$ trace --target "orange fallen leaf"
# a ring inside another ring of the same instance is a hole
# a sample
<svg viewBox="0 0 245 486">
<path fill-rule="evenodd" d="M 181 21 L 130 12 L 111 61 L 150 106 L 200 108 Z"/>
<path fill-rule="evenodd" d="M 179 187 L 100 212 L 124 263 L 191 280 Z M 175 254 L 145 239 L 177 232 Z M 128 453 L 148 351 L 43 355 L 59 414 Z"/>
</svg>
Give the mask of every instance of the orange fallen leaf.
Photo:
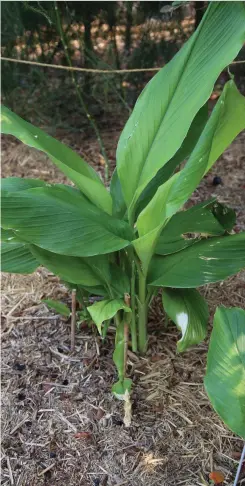
<svg viewBox="0 0 245 486">
<path fill-rule="evenodd" d="M 73 436 L 77 439 L 90 439 L 91 437 L 91 433 L 89 432 L 79 432 L 77 433 Z"/>
<path fill-rule="evenodd" d="M 225 479 L 225 478 L 224 474 L 218 471 L 214 471 L 209 474 L 209 479 L 211 479 L 214 483 L 215 484 L 217 485 L 222 484 Z"/>
</svg>

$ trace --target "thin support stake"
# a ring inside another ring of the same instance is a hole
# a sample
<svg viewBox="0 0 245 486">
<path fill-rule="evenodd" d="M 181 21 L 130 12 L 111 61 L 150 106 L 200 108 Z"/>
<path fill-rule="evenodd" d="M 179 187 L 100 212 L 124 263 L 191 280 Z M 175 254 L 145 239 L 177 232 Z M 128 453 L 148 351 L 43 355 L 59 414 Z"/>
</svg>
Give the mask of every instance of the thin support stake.
<svg viewBox="0 0 245 486">
<path fill-rule="evenodd" d="M 245 459 L 245 443 L 243 449 L 241 456 L 238 467 L 236 475 L 233 486 L 237 486 L 239 478 L 243 463 Z"/>
<path fill-rule="evenodd" d="M 71 352 L 74 352 L 75 348 L 75 340 L 76 322 L 76 289 L 73 289 L 72 292 L 72 306 L 71 325 Z"/>
</svg>

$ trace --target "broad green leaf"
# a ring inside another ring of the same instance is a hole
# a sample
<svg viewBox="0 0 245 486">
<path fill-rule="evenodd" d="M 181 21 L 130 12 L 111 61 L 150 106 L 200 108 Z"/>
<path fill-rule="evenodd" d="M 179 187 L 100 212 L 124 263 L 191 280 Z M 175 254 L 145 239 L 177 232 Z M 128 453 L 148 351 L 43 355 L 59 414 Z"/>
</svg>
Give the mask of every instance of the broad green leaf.
<svg viewBox="0 0 245 486">
<path fill-rule="evenodd" d="M 229 81 L 226 85 L 220 98 L 215 107 L 209 120 L 184 169 L 174 175 L 164 184 L 160 186 L 152 200 L 139 216 L 137 222 L 137 226 L 140 236 L 143 236 L 158 228 L 162 228 L 166 222 L 172 215 L 178 211 L 190 196 L 197 186 L 205 173 L 212 166 L 216 159 L 222 152 L 245 126 L 245 99 L 238 91 L 233 81 Z M 217 146 L 219 150 L 212 148 Z"/>
<path fill-rule="evenodd" d="M 96 271 L 93 267 L 93 262 L 95 266 L 97 260 L 100 260 L 102 266 L 103 262 L 103 256 L 99 257 L 98 256 L 91 258 L 82 258 L 57 254 L 43 249 L 35 245 L 30 245 L 30 251 L 40 264 L 62 279 L 68 282 L 88 286 L 92 286 L 101 285 L 102 283 L 101 279 L 97 276 Z"/>
<path fill-rule="evenodd" d="M 163 255 L 171 254 L 184 249 L 199 241 L 201 237 L 210 235 L 214 236 L 223 235 L 227 227 L 233 226 L 235 222 L 235 215 L 234 211 L 219 203 L 217 203 L 214 198 L 213 200 L 198 204 L 187 210 L 178 212 L 172 217 L 163 230 L 158 240 L 155 252 L 156 254 Z M 224 225 L 221 225 L 216 217 L 217 211 L 221 216 L 218 218 L 223 221 Z"/>
<path fill-rule="evenodd" d="M 110 264 L 110 278 L 109 282 L 107 279 L 108 286 L 109 286 L 114 297 L 124 297 L 125 293 L 130 293 L 130 281 L 128 275 L 124 272 L 123 268 L 115 264 Z"/>
<path fill-rule="evenodd" d="M 81 286 L 83 290 L 87 291 L 89 295 L 102 296 L 102 297 L 109 298 L 109 293 L 107 289 L 101 285 L 102 286 L 94 286 L 94 287 L 82 285 L 83 286 Z"/>
<path fill-rule="evenodd" d="M 157 256 L 153 257 L 149 270 L 149 274 L 148 279 L 149 285 L 156 286 L 183 288 L 191 288 L 201 286 L 206 284 L 223 280 L 239 271 L 245 267 L 245 232 L 230 236 L 216 237 L 201 241 L 179 252 L 166 256 Z"/>
<path fill-rule="evenodd" d="M 213 213 L 215 217 L 227 232 L 230 232 L 233 228 L 236 222 L 236 214 L 234 210 L 216 201 L 216 202 L 213 208 Z"/>
<path fill-rule="evenodd" d="M 207 369 L 204 381 L 205 388 L 212 405 L 225 424 L 236 434 L 245 439 L 245 311 L 239 308 L 230 308 L 218 307 L 214 317 L 214 323 L 209 346 L 207 361 Z"/>
<path fill-rule="evenodd" d="M 12 242 L 20 242 L 17 237 L 15 233 L 11 230 L 6 230 L 2 228 L 1 229 L 1 241 L 7 242 L 12 240 Z"/>
<path fill-rule="evenodd" d="M 29 249 L 28 245 L 21 243 L 13 242 L 9 242 L 5 243 L 1 243 L 1 271 L 4 272 L 13 273 L 28 274 L 34 272 L 39 265 L 39 263 L 32 254 Z"/>
<path fill-rule="evenodd" d="M 215 82 L 220 73 L 236 56 L 243 44 L 245 37 L 245 8 L 242 2 L 210 2 L 209 6 L 199 27 L 178 53 L 148 84 L 141 94 L 131 115 L 120 137 L 117 153 L 117 169 L 125 200 L 132 218 L 136 201 L 144 189 L 160 168 L 164 166 L 176 153 L 186 136 L 192 121 L 199 110 L 203 106 L 210 96 Z"/>
<path fill-rule="evenodd" d="M 165 183 L 173 174 L 176 168 L 190 155 L 194 148 L 201 134 L 208 119 L 208 103 L 206 103 L 199 111 L 195 117 L 191 125 L 186 137 L 183 142 L 180 148 L 172 158 L 160 169 L 152 180 L 148 184 L 140 196 L 137 202 L 136 209 L 136 215 L 137 217 L 150 201 L 155 194 L 159 186 Z"/>
<path fill-rule="evenodd" d="M 119 310 L 124 310 L 124 312 L 131 312 L 131 309 L 126 305 L 122 299 L 111 299 L 109 300 L 104 300 L 95 303 L 91 306 L 87 307 L 87 311 L 88 310 L 92 318 L 98 329 L 100 334 L 102 333 L 102 323 L 114 317 Z"/>
<path fill-rule="evenodd" d="M 13 229 L 22 238 L 31 243 L 53 252 L 73 256 L 81 256 L 85 257 L 112 252 L 128 246 L 133 236 L 129 225 L 125 222 L 116 219 L 103 212 L 84 198 L 82 194 L 78 194 L 71 188 L 55 187 L 37 188 L 15 193 L 3 193 L 2 202 L 2 226 L 6 229 Z"/>
<path fill-rule="evenodd" d="M 48 183 L 44 181 L 37 179 L 30 179 L 14 177 L 9 177 L 7 178 L 2 178 L 1 181 L 1 190 L 7 191 L 10 192 L 16 192 L 29 189 L 31 188 L 40 187 L 44 187 L 48 185 Z"/>
<path fill-rule="evenodd" d="M 110 214 L 112 210 L 112 202 L 111 197 L 96 172 L 77 154 L 68 147 L 62 143 L 48 135 L 40 129 L 25 121 L 7 108 L 2 105 L 1 110 L 1 129 L 2 133 L 13 135 L 24 143 L 41 151 L 46 153 L 54 163 L 67 177 L 71 179 L 74 183 L 94 204 Z"/>
<path fill-rule="evenodd" d="M 120 182 L 118 177 L 117 170 L 118 169 L 115 169 L 112 176 L 110 187 L 110 191 L 113 203 L 112 213 L 115 217 L 122 218 L 123 218 L 127 210 L 127 209 L 123 196 Z"/>
<path fill-rule="evenodd" d="M 206 337 L 208 320 L 209 315 L 207 303 L 197 290 L 193 289 L 175 289 L 165 288 L 163 290 L 162 299 L 164 308 L 169 317 L 176 325 L 182 334 L 182 338 L 177 342 L 177 350 L 181 352 L 196 344 L 199 344 Z"/>
<path fill-rule="evenodd" d="M 46 304 L 50 309 L 53 309 L 60 314 L 66 317 L 69 317 L 70 315 L 70 309 L 63 303 L 62 302 L 50 299 L 43 299 L 42 302 Z"/>
</svg>

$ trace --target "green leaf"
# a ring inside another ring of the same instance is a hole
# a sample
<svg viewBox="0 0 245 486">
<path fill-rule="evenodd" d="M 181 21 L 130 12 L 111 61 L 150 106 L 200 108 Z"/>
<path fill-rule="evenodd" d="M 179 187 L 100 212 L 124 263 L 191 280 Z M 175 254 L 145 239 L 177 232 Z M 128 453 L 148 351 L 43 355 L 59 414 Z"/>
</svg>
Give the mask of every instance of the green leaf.
<svg viewBox="0 0 245 486">
<path fill-rule="evenodd" d="M 245 311 L 239 308 L 230 308 L 218 307 L 215 314 L 213 330 L 211 335 L 207 361 L 207 369 L 204 381 L 205 388 L 212 405 L 225 424 L 236 434 L 245 439 Z"/>
<path fill-rule="evenodd" d="M 143 191 L 138 200 L 136 206 L 136 218 L 144 208 L 151 200 L 155 194 L 159 186 L 165 183 L 173 174 L 176 168 L 190 155 L 194 148 L 201 134 L 208 119 L 208 103 L 206 103 L 199 111 L 195 117 L 191 125 L 186 137 L 183 142 L 180 148 L 172 158 L 160 169 L 152 180 L 151 180 Z"/>
<path fill-rule="evenodd" d="M 37 179 L 29 179 L 14 177 L 10 177 L 6 178 L 2 178 L 1 181 L 1 190 L 7 191 L 10 192 L 16 192 L 29 189 L 31 188 L 40 187 L 46 187 L 48 184 L 44 181 Z"/>
<path fill-rule="evenodd" d="M 70 315 L 70 309 L 66 305 L 61 302 L 55 300 L 49 299 L 43 299 L 42 302 L 46 303 L 47 306 L 51 309 L 53 309 L 60 314 L 66 317 L 69 317 Z"/>
<path fill-rule="evenodd" d="M 12 240 L 12 242 L 19 242 L 18 239 L 15 234 L 12 230 L 6 230 L 2 228 L 1 229 L 1 241 L 7 242 Z"/>
<path fill-rule="evenodd" d="M 126 312 L 131 312 L 131 309 L 126 305 L 122 299 L 111 299 L 109 300 L 105 300 L 95 303 L 91 306 L 87 307 L 87 311 L 88 310 L 93 320 L 97 327 L 100 334 L 102 333 L 102 323 L 114 317 L 119 310 L 123 310 Z"/>
<path fill-rule="evenodd" d="M 124 378 L 124 379 L 120 381 L 120 380 L 114 384 L 113 383 L 112 390 L 113 394 L 120 400 L 124 400 L 126 391 L 129 393 L 130 393 L 132 386 L 132 380 L 129 378 Z"/>
<path fill-rule="evenodd" d="M 177 350 L 181 352 L 196 344 L 198 344 L 206 338 L 208 319 L 209 315 L 207 303 L 197 290 L 193 289 L 168 289 L 163 289 L 162 299 L 164 308 L 169 317 L 176 325 L 182 334 L 182 338 L 177 342 Z"/>
<path fill-rule="evenodd" d="M 24 143 L 41 151 L 47 154 L 54 163 L 67 177 L 71 179 L 74 183 L 94 204 L 110 214 L 112 210 L 112 202 L 111 197 L 96 172 L 79 156 L 68 147 L 62 143 L 48 135 L 40 129 L 25 121 L 7 108 L 2 105 L 1 113 L 2 127 L 2 133 L 13 135 Z"/>
<path fill-rule="evenodd" d="M 184 169 L 174 175 L 166 183 L 159 187 L 155 195 L 151 201 L 138 217 L 137 226 L 140 236 L 143 236 L 158 228 L 162 228 L 168 219 L 181 208 L 181 207 L 191 195 L 206 172 L 213 164 L 217 158 L 236 136 L 245 126 L 245 99 L 238 91 L 233 81 L 229 81 L 226 85 L 222 94 L 214 109 L 210 118 Z"/>
<path fill-rule="evenodd" d="M 118 169 L 115 169 L 112 176 L 110 187 L 110 191 L 112 198 L 113 203 L 113 207 L 112 212 L 113 216 L 120 218 L 123 218 L 127 210 L 127 209 L 123 196 L 120 181 L 118 177 L 117 170 Z"/>
<path fill-rule="evenodd" d="M 148 84 L 141 94 L 131 115 L 120 137 L 117 153 L 117 169 L 125 200 L 132 218 L 136 201 L 144 189 L 160 168 L 164 166 L 176 153 L 186 136 L 192 121 L 199 110 L 203 106 L 210 96 L 215 82 L 220 73 L 236 56 L 243 44 L 245 36 L 245 9 L 242 2 L 210 2 L 209 6 L 199 27 L 178 53 Z"/>
<path fill-rule="evenodd" d="M 163 255 L 174 253 L 188 247 L 197 242 L 200 241 L 200 237 L 210 235 L 216 236 L 224 234 L 226 227 L 231 225 L 231 218 L 233 227 L 234 223 L 234 219 L 235 215 L 234 211 L 219 203 L 217 203 L 214 198 L 213 200 L 198 204 L 187 210 L 178 212 L 172 217 L 163 230 L 158 240 L 155 252 L 156 254 Z M 223 215 L 223 220 L 225 227 L 216 219 L 216 213 L 217 211 Z"/>
<path fill-rule="evenodd" d="M 91 258 L 81 258 L 57 254 L 43 249 L 34 245 L 29 245 L 31 252 L 38 262 L 60 278 L 68 282 L 89 286 L 102 285 L 102 279 L 98 277 L 96 270 L 95 265 L 103 265 L 103 256 L 98 256 Z"/>
<path fill-rule="evenodd" d="M 29 249 L 28 245 L 22 243 L 12 242 L 5 243 L 1 243 L 1 271 L 4 272 L 13 273 L 28 274 L 34 272 L 39 265 L 39 263 L 32 254 Z"/>
<path fill-rule="evenodd" d="M 103 212 L 71 188 L 54 186 L 52 187 L 31 189 L 15 193 L 3 192 L 2 203 L 2 226 L 6 229 L 14 229 L 22 239 L 53 252 L 73 256 L 81 256 L 85 257 L 112 252 L 128 246 L 130 242 L 127 238 L 133 238 L 132 231 L 127 223 L 116 219 Z"/>
<path fill-rule="evenodd" d="M 230 236 L 216 237 L 201 241 L 179 252 L 166 256 L 157 256 L 153 257 L 149 270 L 149 274 L 148 279 L 149 285 L 156 286 L 183 288 L 191 288 L 201 286 L 206 284 L 223 280 L 239 271 L 245 267 L 245 232 Z"/>
<path fill-rule="evenodd" d="M 216 202 L 213 208 L 213 213 L 215 217 L 224 228 L 228 232 L 232 230 L 236 222 L 236 214 L 234 210 L 216 201 Z"/>
</svg>

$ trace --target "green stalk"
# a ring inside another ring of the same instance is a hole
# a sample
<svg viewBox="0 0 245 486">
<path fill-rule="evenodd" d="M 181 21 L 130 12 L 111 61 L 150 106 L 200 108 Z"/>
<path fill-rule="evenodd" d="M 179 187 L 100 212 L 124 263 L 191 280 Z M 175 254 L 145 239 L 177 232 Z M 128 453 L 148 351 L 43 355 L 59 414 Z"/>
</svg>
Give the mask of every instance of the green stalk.
<svg viewBox="0 0 245 486">
<path fill-rule="evenodd" d="M 130 328 L 131 334 L 132 350 L 133 352 L 137 352 L 137 331 L 136 322 L 135 307 L 136 303 L 135 294 L 135 263 L 136 262 L 132 261 L 132 266 L 131 287 L 131 310 L 132 308 L 131 321 Z"/>
<path fill-rule="evenodd" d="M 148 339 L 147 332 L 148 309 L 148 305 L 146 299 L 146 278 L 140 270 L 139 275 L 139 294 L 138 317 L 138 345 L 139 351 L 142 355 L 146 352 Z"/>
</svg>

